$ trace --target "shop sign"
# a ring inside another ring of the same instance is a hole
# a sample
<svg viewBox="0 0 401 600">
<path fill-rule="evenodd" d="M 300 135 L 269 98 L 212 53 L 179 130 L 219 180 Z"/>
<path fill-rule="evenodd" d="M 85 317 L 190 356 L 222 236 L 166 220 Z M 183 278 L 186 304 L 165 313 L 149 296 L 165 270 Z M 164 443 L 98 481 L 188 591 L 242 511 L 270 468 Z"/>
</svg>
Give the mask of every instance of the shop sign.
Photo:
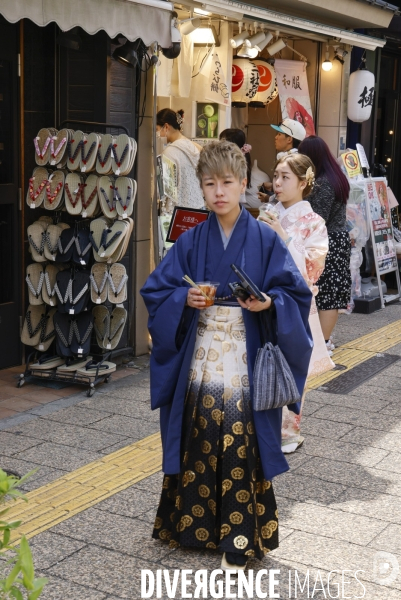
<svg viewBox="0 0 401 600">
<path fill-rule="evenodd" d="M 300 122 L 305 128 L 307 136 L 315 135 L 315 130 L 310 100 L 306 70 L 306 63 L 302 61 L 276 59 L 274 65 L 277 79 L 277 83 L 283 119 L 289 118 Z"/>
<path fill-rule="evenodd" d="M 358 123 L 363 122 L 369 119 L 371 115 L 374 100 L 375 84 L 375 75 L 363 68 L 352 73 L 349 78 L 347 115 L 350 120 Z"/>
<path fill-rule="evenodd" d="M 367 203 L 369 208 L 372 242 L 375 257 L 377 277 L 378 276 L 398 269 L 397 260 L 392 225 L 391 215 L 387 191 L 386 179 L 382 178 L 376 178 L 372 179 L 367 179 L 365 184 Z"/>
<path fill-rule="evenodd" d="M 195 209 L 175 206 L 166 238 L 167 242 L 175 243 L 182 233 L 191 229 L 197 225 L 207 220 L 210 214 L 210 211 L 202 209 Z"/>
<path fill-rule="evenodd" d="M 348 177 L 352 178 L 357 176 L 361 174 L 362 172 L 360 161 L 357 150 L 351 150 L 344 153 L 340 155 L 348 175 Z"/>
<path fill-rule="evenodd" d="M 228 106 L 230 102 L 230 98 L 231 94 L 227 80 L 225 76 L 221 62 L 217 53 L 213 53 L 210 62 L 210 68 L 205 98 L 210 101 Z"/>
</svg>

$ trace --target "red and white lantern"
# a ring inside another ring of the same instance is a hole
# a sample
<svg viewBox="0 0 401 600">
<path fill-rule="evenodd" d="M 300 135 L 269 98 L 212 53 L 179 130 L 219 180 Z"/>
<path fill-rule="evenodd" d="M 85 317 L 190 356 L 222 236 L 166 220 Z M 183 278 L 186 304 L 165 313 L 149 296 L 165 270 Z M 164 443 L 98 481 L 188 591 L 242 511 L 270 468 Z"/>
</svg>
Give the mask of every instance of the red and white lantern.
<svg viewBox="0 0 401 600">
<path fill-rule="evenodd" d="M 258 91 L 260 77 L 258 67 L 251 61 L 247 59 L 239 58 L 234 57 L 232 69 L 232 107 L 244 107 L 254 98 Z"/>
<path fill-rule="evenodd" d="M 253 99 L 249 102 L 249 106 L 255 108 L 262 108 L 274 100 L 278 94 L 277 82 L 274 67 L 265 60 L 261 59 L 255 59 L 251 62 L 257 66 L 259 73 L 259 86 L 256 94 Z"/>
<path fill-rule="evenodd" d="M 374 98 L 375 84 L 375 75 L 365 69 L 361 69 L 352 73 L 349 78 L 348 101 L 348 107 L 347 109 L 348 117 L 351 121 L 359 123 L 366 121 L 370 118 L 372 110 Z"/>
</svg>

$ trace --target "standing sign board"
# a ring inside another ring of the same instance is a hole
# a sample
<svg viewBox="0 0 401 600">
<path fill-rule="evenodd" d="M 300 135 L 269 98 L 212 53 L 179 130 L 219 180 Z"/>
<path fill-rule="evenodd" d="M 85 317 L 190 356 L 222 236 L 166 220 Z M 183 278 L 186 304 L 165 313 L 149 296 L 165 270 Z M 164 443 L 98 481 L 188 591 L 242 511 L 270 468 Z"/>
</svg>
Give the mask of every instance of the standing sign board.
<svg viewBox="0 0 401 600">
<path fill-rule="evenodd" d="M 387 186 L 385 178 L 370 178 L 365 180 L 366 198 L 369 209 L 372 244 L 377 278 L 387 273 L 395 272 L 397 281 L 398 293 L 384 298 L 382 291 L 380 284 L 379 289 L 381 299 L 382 307 L 384 307 L 385 302 L 389 302 L 399 298 L 401 293 L 400 278 L 396 253 L 394 239 L 389 201 L 387 191 Z"/>
<path fill-rule="evenodd" d="M 170 243 L 176 242 L 179 236 L 186 231 L 207 220 L 210 214 L 210 211 L 202 209 L 196 209 L 176 206 L 174 209 L 167 235 L 166 236 L 166 241 Z"/>
</svg>

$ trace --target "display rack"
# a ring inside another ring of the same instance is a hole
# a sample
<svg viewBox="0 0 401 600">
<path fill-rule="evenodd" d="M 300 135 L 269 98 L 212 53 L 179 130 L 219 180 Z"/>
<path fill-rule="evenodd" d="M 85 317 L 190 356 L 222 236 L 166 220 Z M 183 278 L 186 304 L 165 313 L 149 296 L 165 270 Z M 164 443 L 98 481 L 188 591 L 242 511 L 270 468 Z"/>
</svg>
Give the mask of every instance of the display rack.
<svg viewBox="0 0 401 600">
<path fill-rule="evenodd" d="M 107 361 L 125 355 L 133 354 L 133 348 L 130 346 L 104 351 L 100 348 L 90 352 L 90 356 L 99 359 L 96 368 L 95 377 L 82 375 L 75 372 L 69 373 L 41 373 L 37 369 L 33 372 L 29 365 L 34 361 L 49 358 L 51 349 L 54 345 L 54 341 L 48 351 L 44 354 L 36 350 L 30 353 L 27 358 L 24 372 L 19 375 L 17 386 L 20 389 L 27 381 L 27 379 L 42 379 L 49 382 L 58 382 L 88 386 L 87 392 L 87 396 L 90 397 L 94 394 L 96 386 L 102 383 L 108 383 L 111 379 L 113 373 L 99 372 L 101 366 Z M 74 120 L 75 119 L 68 119 L 61 122 L 59 126 L 59 130 L 63 128 L 67 125 L 77 125 L 87 127 L 98 127 L 106 129 L 122 130 L 130 137 L 129 129 L 122 125 L 103 122 Z M 131 329 L 131 314 L 129 309 L 130 297 L 127 298 L 128 305 L 126 326 L 128 331 Z M 62 211 L 55 211 L 54 218 L 60 218 Z M 66 359 L 66 365 L 70 364 L 79 359 Z"/>
</svg>

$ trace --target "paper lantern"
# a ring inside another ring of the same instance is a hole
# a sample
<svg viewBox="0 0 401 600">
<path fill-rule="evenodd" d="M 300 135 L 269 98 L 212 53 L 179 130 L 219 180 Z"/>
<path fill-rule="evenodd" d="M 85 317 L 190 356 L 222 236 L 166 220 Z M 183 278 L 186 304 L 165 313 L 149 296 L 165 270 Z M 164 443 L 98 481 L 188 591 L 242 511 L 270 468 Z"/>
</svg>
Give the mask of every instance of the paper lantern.
<svg viewBox="0 0 401 600">
<path fill-rule="evenodd" d="M 232 107 L 245 107 L 256 95 L 258 90 L 260 77 L 258 68 L 253 62 L 247 59 L 239 58 L 234 57 L 232 69 Z"/>
<path fill-rule="evenodd" d="M 257 66 L 259 73 L 259 85 L 258 90 L 253 99 L 249 102 L 249 106 L 255 108 L 262 108 L 274 100 L 278 96 L 278 91 L 275 71 L 273 66 L 272 66 L 266 61 L 262 59 L 255 59 L 251 62 Z"/>
<path fill-rule="evenodd" d="M 348 100 L 348 117 L 351 121 L 359 123 L 366 121 L 370 118 L 373 104 L 374 96 L 375 78 L 374 74 L 364 69 L 355 71 L 351 74 L 349 79 Z"/>
</svg>

